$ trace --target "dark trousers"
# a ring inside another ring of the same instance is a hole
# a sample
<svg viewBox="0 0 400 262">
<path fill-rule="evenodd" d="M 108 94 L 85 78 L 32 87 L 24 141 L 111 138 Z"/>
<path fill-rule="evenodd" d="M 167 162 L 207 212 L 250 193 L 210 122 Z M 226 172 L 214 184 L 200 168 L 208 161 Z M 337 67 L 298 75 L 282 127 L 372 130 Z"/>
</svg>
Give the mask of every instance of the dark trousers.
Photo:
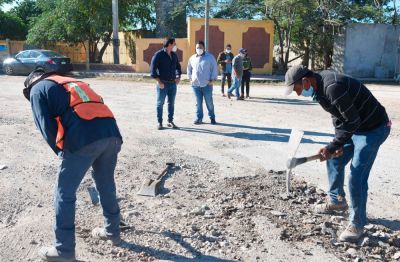
<svg viewBox="0 0 400 262">
<path fill-rule="evenodd" d="M 244 94 L 244 87 L 246 84 L 246 95 L 248 98 L 249 94 L 250 84 L 250 80 L 251 74 L 249 70 L 244 70 L 241 84 L 241 95 L 243 98 Z"/>
<path fill-rule="evenodd" d="M 223 73 L 222 76 L 221 91 L 221 93 L 224 93 L 225 80 L 227 79 L 228 85 L 228 89 L 231 85 L 232 80 L 231 73 Z"/>
</svg>

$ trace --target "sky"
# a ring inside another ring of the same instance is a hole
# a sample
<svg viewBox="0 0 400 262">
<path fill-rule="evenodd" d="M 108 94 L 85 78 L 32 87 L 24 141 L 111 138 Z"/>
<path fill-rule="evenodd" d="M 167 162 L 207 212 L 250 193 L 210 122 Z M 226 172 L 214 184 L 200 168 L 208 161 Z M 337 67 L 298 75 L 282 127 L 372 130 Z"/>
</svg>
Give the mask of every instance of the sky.
<svg viewBox="0 0 400 262">
<path fill-rule="evenodd" d="M 16 5 L 16 3 L 12 4 L 4 4 L 1 8 L 1 10 L 5 11 L 9 11 L 10 9 Z"/>
</svg>

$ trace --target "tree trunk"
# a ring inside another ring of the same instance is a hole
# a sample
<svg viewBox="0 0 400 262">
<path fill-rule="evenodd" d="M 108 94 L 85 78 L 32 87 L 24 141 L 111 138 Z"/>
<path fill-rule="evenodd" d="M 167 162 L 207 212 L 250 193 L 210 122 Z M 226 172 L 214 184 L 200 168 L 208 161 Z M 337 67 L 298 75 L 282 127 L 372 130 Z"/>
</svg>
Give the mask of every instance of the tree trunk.
<svg viewBox="0 0 400 262">
<path fill-rule="evenodd" d="M 96 60 L 98 63 L 102 63 L 102 58 L 105 52 L 111 41 L 111 39 L 112 31 L 108 31 L 106 36 L 104 40 L 103 46 L 101 48 L 97 56 Z"/>
<path fill-rule="evenodd" d="M 310 39 L 306 39 L 304 45 L 305 45 L 304 50 L 304 54 L 302 60 L 302 65 L 308 67 L 309 67 L 310 53 Z"/>
</svg>

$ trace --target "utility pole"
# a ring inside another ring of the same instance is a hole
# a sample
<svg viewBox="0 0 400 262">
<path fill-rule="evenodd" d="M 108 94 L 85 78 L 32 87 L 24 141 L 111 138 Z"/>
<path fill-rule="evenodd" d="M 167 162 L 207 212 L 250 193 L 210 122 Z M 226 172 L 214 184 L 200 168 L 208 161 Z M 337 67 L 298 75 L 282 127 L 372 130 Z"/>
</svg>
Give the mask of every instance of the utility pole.
<svg viewBox="0 0 400 262">
<path fill-rule="evenodd" d="M 118 6 L 118 0 L 112 0 L 112 5 L 113 25 L 113 50 L 114 64 L 119 64 L 119 48 L 120 42 L 118 34 L 119 32 L 119 25 Z"/>
<path fill-rule="evenodd" d="M 205 11 L 205 50 L 208 51 L 209 45 L 209 0 L 206 0 Z"/>
</svg>

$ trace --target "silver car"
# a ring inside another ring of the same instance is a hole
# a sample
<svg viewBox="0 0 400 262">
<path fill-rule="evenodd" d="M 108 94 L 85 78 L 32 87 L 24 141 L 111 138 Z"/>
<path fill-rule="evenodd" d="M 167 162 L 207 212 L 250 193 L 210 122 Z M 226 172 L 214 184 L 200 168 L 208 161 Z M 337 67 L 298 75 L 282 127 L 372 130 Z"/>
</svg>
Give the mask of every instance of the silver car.
<svg viewBox="0 0 400 262">
<path fill-rule="evenodd" d="M 16 74 L 21 75 L 27 75 L 34 70 L 38 69 L 42 69 L 47 72 L 52 71 L 60 73 L 67 73 L 72 71 L 72 66 L 71 62 L 69 58 L 61 54 L 54 51 L 48 50 L 25 50 L 20 52 L 14 57 L 5 59 L 3 63 L 3 71 L 8 75 L 12 75 Z"/>
</svg>

